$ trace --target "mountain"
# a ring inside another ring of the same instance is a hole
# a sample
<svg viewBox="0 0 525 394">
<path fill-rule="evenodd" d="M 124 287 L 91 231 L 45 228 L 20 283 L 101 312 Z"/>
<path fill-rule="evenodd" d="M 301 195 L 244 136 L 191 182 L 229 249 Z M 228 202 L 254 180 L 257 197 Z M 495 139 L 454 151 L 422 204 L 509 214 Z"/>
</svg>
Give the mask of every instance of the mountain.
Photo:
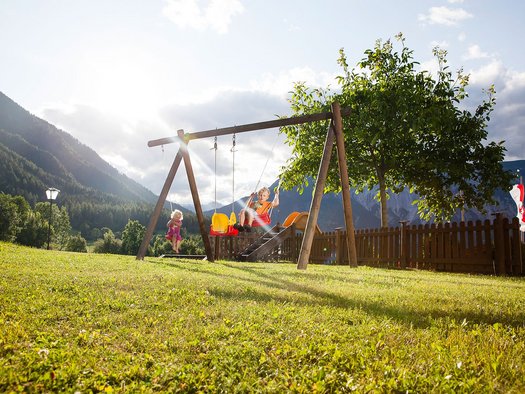
<svg viewBox="0 0 525 394">
<path fill-rule="evenodd" d="M 12 194 L 16 190 L 28 196 L 35 194 L 41 195 L 48 186 L 53 186 L 65 191 L 72 195 L 99 192 L 110 198 L 125 201 L 140 201 L 152 203 L 156 202 L 156 197 L 152 192 L 121 173 L 101 158 L 97 153 L 68 134 L 45 121 L 31 114 L 2 93 L 0 91 L 0 152 L 3 165 L 1 169 L 3 176 L 0 185 L 0 190 Z M 18 166 L 11 166 L 7 163 L 17 162 Z M 20 185 L 20 179 L 28 180 Z"/>
<path fill-rule="evenodd" d="M 380 204 L 375 198 L 377 188 L 371 191 L 367 190 L 357 194 L 352 189 L 351 194 L 353 221 L 356 229 L 375 228 L 380 227 Z M 399 226 L 400 221 L 407 221 L 411 224 L 422 224 L 427 223 L 419 218 L 416 206 L 411 203 L 418 197 L 406 190 L 400 193 L 391 195 L 387 203 L 389 216 L 389 226 Z M 294 211 L 309 211 L 313 190 L 313 181 L 300 195 L 296 188 L 290 191 L 280 190 L 280 205 L 273 210 L 272 217 L 272 223 L 283 223 L 287 216 Z M 328 193 L 323 196 L 318 221 L 321 231 L 332 231 L 336 228 L 345 226 L 341 193 Z M 507 191 L 498 190 L 495 194 L 495 198 L 499 205 L 486 207 L 488 214 L 483 214 L 473 209 L 464 210 L 465 221 L 491 219 L 496 212 L 501 212 L 504 216 L 511 218 L 517 214 L 517 206 Z M 525 160 L 503 162 L 504 169 L 516 173 L 525 173 Z M 248 196 L 241 198 L 235 202 L 235 211 L 236 215 L 242 209 Z M 230 215 L 231 210 L 231 204 L 217 209 L 216 211 Z M 451 220 L 459 222 L 462 214 L 458 212 Z M 270 186 L 271 191 L 278 185 L 277 181 Z M 213 215 L 213 210 L 205 211 L 205 215 Z M 274 198 L 272 193 L 270 200 Z"/>
<path fill-rule="evenodd" d="M 13 195 L 21 195 L 32 205 L 45 199 L 45 191 L 49 186 L 60 189 L 59 202 L 67 207 L 73 228 L 89 239 L 89 232 L 95 228 L 107 227 L 119 232 L 131 217 L 146 225 L 157 198 L 151 191 L 121 173 L 104 160 L 93 150 L 80 142 L 66 132 L 31 114 L 0 91 L 0 192 Z M 186 209 L 174 204 L 178 208 L 187 213 Z"/>
</svg>

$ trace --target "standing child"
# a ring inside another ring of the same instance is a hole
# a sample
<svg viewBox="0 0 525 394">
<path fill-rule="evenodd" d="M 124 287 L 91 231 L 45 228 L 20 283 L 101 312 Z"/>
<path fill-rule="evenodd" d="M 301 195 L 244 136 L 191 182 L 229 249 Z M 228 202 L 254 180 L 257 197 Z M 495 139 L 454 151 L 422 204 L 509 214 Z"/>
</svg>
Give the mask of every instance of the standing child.
<svg viewBox="0 0 525 394">
<path fill-rule="evenodd" d="M 167 222 L 168 231 L 166 235 L 166 239 L 170 240 L 172 244 L 172 248 L 174 252 L 178 254 L 180 251 L 180 246 L 182 241 L 182 237 L 180 233 L 183 217 L 183 213 L 179 210 L 174 210 L 171 214 L 171 219 Z"/>
</svg>

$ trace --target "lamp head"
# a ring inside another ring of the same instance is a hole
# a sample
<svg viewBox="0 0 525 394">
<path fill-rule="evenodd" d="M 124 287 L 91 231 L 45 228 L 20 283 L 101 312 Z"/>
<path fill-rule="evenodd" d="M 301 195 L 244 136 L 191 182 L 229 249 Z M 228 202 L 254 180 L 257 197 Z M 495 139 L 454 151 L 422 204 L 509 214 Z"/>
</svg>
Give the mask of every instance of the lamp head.
<svg viewBox="0 0 525 394">
<path fill-rule="evenodd" d="M 48 200 L 55 200 L 57 197 L 60 190 L 59 190 L 55 188 L 48 188 L 46 191 L 46 195 Z"/>
</svg>

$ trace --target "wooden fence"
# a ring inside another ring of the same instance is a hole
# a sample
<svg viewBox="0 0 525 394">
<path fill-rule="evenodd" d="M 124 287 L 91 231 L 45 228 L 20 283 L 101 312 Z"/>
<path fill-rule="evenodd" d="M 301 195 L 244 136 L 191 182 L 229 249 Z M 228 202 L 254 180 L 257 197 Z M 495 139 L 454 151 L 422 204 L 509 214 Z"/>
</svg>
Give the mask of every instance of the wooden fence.
<svg viewBox="0 0 525 394">
<path fill-rule="evenodd" d="M 520 239 L 519 223 L 517 217 L 510 221 L 506 218 L 496 217 L 493 222 L 483 221 L 410 226 L 402 223 L 401 227 L 360 230 L 355 232 L 358 264 L 366 266 L 411 269 L 422 269 L 449 272 L 474 273 L 502 275 L 523 275 L 522 246 Z M 346 235 L 343 230 L 315 235 L 311 251 L 309 263 L 349 265 L 347 253 Z M 256 239 L 259 235 L 245 233 L 237 237 L 211 237 L 216 259 L 235 259 L 240 252 Z M 297 262 L 302 240 L 302 232 L 285 240 L 272 254 L 272 259 Z"/>
</svg>

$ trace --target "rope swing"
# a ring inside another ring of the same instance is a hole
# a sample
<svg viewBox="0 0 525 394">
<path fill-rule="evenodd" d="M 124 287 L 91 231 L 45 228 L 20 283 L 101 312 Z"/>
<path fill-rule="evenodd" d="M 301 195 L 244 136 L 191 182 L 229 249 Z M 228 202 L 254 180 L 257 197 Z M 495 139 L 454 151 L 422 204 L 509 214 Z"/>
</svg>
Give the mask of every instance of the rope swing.
<svg viewBox="0 0 525 394">
<path fill-rule="evenodd" d="M 215 137 L 213 148 L 210 149 L 214 151 L 214 169 L 215 191 L 215 207 L 210 228 L 210 235 L 221 236 L 228 236 L 237 235 L 238 231 L 233 226 L 237 221 L 234 209 L 235 198 L 234 194 L 235 190 L 235 134 L 233 134 L 232 148 L 230 150 L 232 153 L 232 162 L 233 168 L 232 175 L 233 179 L 232 184 L 232 211 L 228 219 L 228 216 L 222 213 L 217 213 L 217 152 L 218 148 L 217 143 L 217 137 Z"/>
</svg>

